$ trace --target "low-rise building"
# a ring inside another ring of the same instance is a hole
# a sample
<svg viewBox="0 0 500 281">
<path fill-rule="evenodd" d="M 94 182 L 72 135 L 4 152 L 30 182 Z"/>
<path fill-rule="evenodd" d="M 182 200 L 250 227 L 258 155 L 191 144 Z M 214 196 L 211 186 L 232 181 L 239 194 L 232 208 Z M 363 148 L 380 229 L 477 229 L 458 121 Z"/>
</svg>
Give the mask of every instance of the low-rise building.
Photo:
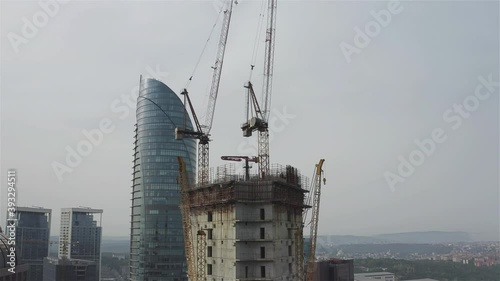
<svg viewBox="0 0 500 281">
<path fill-rule="evenodd" d="M 370 273 L 360 273 L 354 274 L 354 280 L 357 281 L 394 281 L 396 280 L 395 275 L 394 273 L 388 272 L 374 272 Z"/>
<path fill-rule="evenodd" d="M 315 265 L 314 280 L 317 281 L 354 281 L 354 264 L 352 259 L 347 260 L 334 258 L 329 260 L 317 262 Z"/>
<path fill-rule="evenodd" d="M 85 281 L 99 281 L 98 274 L 97 276 L 98 268 L 97 263 L 93 261 L 77 259 L 61 258 L 49 258 L 44 258 L 43 277 L 43 281 L 68 281 L 72 280 Z"/>
</svg>

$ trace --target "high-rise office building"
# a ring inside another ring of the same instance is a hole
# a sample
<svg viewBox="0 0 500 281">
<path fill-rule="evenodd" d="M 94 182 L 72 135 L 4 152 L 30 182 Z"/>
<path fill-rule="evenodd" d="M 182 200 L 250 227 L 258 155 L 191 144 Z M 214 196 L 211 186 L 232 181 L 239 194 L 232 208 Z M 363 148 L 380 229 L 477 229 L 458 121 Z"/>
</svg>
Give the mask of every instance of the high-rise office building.
<svg viewBox="0 0 500 281">
<path fill-rule="evenodd" d="M 186 279 L 186 264 L 181 213 L 179 208 L 180 200 L 179 186 L 177 180 L 179 174 L 177 156 L 184 157 L 190 177 L 194 178 L 194 166 L 196 162 L 196 143 L 193 139 L 174 140 L 174 131 L 176 127 L 192 129 L 190 119 L 185 117 L 186 112 L 183 104 L 177 95 L 165 84 L 155 79 L 143 79 L 141 83 L 139 96 L 137 102 L 135 140 L 132 193 L 131 228 L 130 261 L 130 281 L 178 281 Z"/>
<path fill-rule="evenodd" d="M 28 281 L 41 281 L 43 277 L 43 259 L 48 256 L 50 233 L 51 213 L 50 209 L 23 207 L 17 207 L 16 212 L 17 225 L 16 226 L 16 250 L 19 255 L 23 257 L 22 263 L 28 263 L 30 267 Z"/>
<path fill-rule="evenodd" d="M 22 257 L 19 255 L 12 257 L 13 252 L 11 250 L 12 245 L 9 245 L 10 234 L 8 238 L 3 232 L 0 227 L 0 281 L 27 281 L 28 276 L 29 264 L 22 264 Z"/>
<path fill-rule="evenodd" d="M 102 233 L 101 223 L 103 210 L 79 207 L 81 208 L 63 208 L 61 211 L 61 225 L 59 243 L 59 259 L 75 259 L 95 262 L 97 268 L 96 272 L 97 276 L 97 280 L 99 280 L 100 272 L 101 245 Z"/>
</svg>

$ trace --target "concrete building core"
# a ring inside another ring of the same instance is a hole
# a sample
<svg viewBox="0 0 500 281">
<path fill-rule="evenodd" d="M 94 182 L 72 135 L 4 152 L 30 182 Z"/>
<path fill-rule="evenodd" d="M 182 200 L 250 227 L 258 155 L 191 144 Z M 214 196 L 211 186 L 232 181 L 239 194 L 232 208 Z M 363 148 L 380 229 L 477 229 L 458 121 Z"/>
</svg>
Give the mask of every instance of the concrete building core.
<svg viewBox="0 0 500 281">
<path fill-rule="evenodd" d="M 301 176 L 296 169 L 290 166 L 284 166 L 274 165 L 266 178 L 262 179 L 255 175 L 246 180 L 244 175 L 238 175 L 234 173 L 234 165 L 225 165 L 224 167 L 212 170 L 210 183 L 202 186 L 194 186 L 189 192 L 192 221 L 194 235 L 201 229 L 206 235 L 206 273 L 208 281 L 239 280 L 298 280 L 297 261 L 302 261 L 295 248 L 296 244 L 302 245 L 302 235 L 296 236 L 297 229 L 302 228 L 302 215 L 304 208 L 309 207 L 304 204 L 307 182 L 307 178 Z M 199 243 L 193 243 L 194 253 L 197 260 Z"/>
</svg>

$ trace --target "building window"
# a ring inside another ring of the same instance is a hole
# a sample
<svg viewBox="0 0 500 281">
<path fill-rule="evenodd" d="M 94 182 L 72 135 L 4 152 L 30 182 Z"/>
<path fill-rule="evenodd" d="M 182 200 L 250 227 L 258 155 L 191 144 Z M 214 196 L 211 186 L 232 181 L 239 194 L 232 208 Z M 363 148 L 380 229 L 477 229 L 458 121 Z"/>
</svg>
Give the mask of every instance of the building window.
<svg viewBox="0 0 500 281">
<path fill-rule="evenodd" d="M 290 273 L 292 273 L 292 263 L 290 263 L 288 264 L 289 272 Z"/>
<path fill-rule="evenodd" d="M 260 247 L 260 256 L 261 258 L 265 258 L 265 247 Z"/>
<path fill-rule="evenodd" d="M 208 246 L 207 251 L 207 257 L 212 257 L 212 246 Z"/>
<path fill-rule="evenodd" d="M 209 211 L 208 214 L 208 222 L 212 222 L 213 218 L 213 215 L 211 211 Z"/>
<path fill-rule="evenodd" d="M 265 239 L 265 228 L 260 228 L 260 239 Z"/>
<path fill-rule="evenodd" d="M 292 247 L 290 244 L 288 247 L 288 255 L 291 256 L 292 256 Z"/>
<path fill-rule="evenodd" d="M 248 266 L 245 266 L 245 278 L 248 278 Z"/>
<path fill-rule="evenodd" d="M 213 239 L 213 230 L 212 229 L 208 229 L 207 232 L 208 232 L 207 237 L 207 239 L 211 239 L 209 240 Z"/>
<path fill-rule="evenodd" d="M 261 220 L 265 220 L 265 209 L 261 208 L 260 211 L 260 218 Z"/>
<path fill-rule="evenodd" d="M 212 265 L 213 264 L 207 264 L 207 275 L 212 275 L 212 269 L 213 271 Z"/>
<path fill-rule="evenodd" d="M 265 266 L 261 266 L 261 278 L 265 278 L 266 276 L 266 271 Z"/>
</svg>

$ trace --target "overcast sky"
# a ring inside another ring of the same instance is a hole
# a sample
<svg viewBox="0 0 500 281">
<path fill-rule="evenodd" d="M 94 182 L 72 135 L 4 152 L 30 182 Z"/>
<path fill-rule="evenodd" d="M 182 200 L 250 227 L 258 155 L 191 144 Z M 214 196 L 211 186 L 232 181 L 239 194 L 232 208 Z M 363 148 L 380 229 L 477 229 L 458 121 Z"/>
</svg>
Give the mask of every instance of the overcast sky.
<svg viewBox="0 0 500 281">
<path fill-rule="evenodd" d="M 324 157 L 327 182 L 323 189 L 319 233 L 361 235 L 413 231 L 467 231 L 479 239 L 499 239 L 499 2 L 462 1 L 458 2 L 411 1 L 393 5 L 383 1 L 363 2 L 312 1 L 279 1 L 272 108 L 271 163 L 293 164 L 310 177 L 318 160 Z M 53 234 L 58 234 L 60 207 L 84 206 L 103 209 L 104 236 L 129 236 L 133 135 L 136 109 L 133 100 L 141 74 L 158 77 L 177 93 L 185 86 L 217 16 L 221 1 L 204 1 L 77 1 L 50 7 L 51 16 L 35 1 L 1 1 L 1 177 L 0 216 L 5 219 L 7 169 L 16 168 L 18 178 L 17 204 L 25 206 L 35 205 L 53 209 Z M 244 84 L 248 78 L 261 1 L 241 0 L 234 10 L 212 134 L 211 166 L 221 165 L 220 155 L 254 154 L 251 148 L 257 138 L 244 139 L 239 128 L 243 120 Z M 220 26 L 220 21 L 188 89 L 200 115 L 204 115 Z M 67 146 L 74 150 L 86 138 L 82 131 L 97 130 L 103 121 L 112 127 L 81 161 L 58 179 L 53 166 L 55 162 L 66 165 Z M 263 38 L 259 38 L 259 54 L 253 80 L 260 96 L 263 68 Z M 411 157 L 418 166 L 397 168 Z M 24 26 L 32 23 L 35 15 L 36 32 Z M 427 142 L 427 148 L 419 148 L 415 141 Z M 366 26 L 372 36 L 359 34 Z M 374 14 L 386 21 L 375 24 Z M 453 105 L 466 103 L 463 111 Z"/>
</svg>

